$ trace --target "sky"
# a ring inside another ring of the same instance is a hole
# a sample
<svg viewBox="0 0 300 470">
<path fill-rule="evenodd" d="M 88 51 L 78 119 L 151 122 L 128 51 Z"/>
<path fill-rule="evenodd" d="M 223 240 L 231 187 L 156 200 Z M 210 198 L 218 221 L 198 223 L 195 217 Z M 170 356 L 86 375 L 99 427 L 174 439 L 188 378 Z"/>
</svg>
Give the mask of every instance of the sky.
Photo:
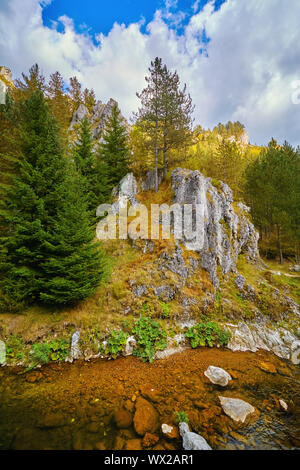
<svg viewBox="0 0 300 470">
<path fill-rule="evenodd" d="M 286 140 L 295 146 L 300 144 L 300 0 L 278 0 L 155 0 L 83 0 L 0 0 L 0 64 L 9 67 L 16 79 L 37 61 L 47 78 L 58 69 L 66 81 L 75 74 L 85 87 L 94 89 L 98 99 L 105 102 L 111 97 L 118 101 L 123 114 L 128 118 L 137 110 L 139 103 L 135 93 L 142 90 L 145 85 L 145 76 L 151 61 L 158 55 L 171 70 L 177 69 L 182 84 L 186 84 L 195 105 L 195 123 L 210 129 L 220 122 L 239 120 L 245 125 L 253 144 L 264 145 L 274 136 L 280 143 Z"/>
</svg>

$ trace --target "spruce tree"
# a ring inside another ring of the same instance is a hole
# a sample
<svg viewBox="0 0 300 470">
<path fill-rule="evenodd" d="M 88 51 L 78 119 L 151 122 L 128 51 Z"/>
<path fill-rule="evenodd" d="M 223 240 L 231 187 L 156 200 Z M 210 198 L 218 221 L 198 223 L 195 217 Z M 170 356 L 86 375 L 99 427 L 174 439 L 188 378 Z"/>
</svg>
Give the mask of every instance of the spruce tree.
<svg viewBox="0 0 300 470">
<path fill-rule="evenodd" d="M 44 278 L 40 293 L 40 299 L 46 303 L 66 304 L 80 301 L 93 294 L 103 275 L 104 263 L 104 257 L 99 244 L 94 242 L 95 231 L 91 223 L 88 211 L 88 201 L 83 189 L 82 177 L 74 170 L 70 169 L 69 175 L 67 179 L 68 183 L 61 186 L 61 202 L 51 235 L 44 244 L 44 248 L 46 260 L 42 264 Z"/>
<path fill-rule="evenodd" d="M 4 275 L 2 282 L 2 290 L 5 295 L 21 302 L 27 300 L 35 300 L 39 298 L 39 292 L 43 275 L 40 262 L 44 259 L 43 245 L 53 225 L 56 215 L 59 201 L 58 189 L 64 179 L 65 171 L 65 162 L 58 135 L 58 128 L 55 120 L 50 113 L 42 92 L 37 89 L 23 101 L 19 103 L 19 119 L 17 140 L 19 144 L 20 152 L 18 173 L 9 189 L 5 202 L 7 210 L 4 220 L 8 228 L 7 235 L 1 239 L 5 253 L 5 257 L 2 264 L 2 271 Z"/>
<path fill-rule="evenodd" d="M 73 153 L 73 158 L 77 169 L 82 176 L 84 186 L 88 199 L 88 207 L 90 211 L 96 212 L 97 204 L 96 175 L 94 148 L 94 144 L 91 131 L 91 128 L 88 120 L 85 117 L 80 123 L 78 140 L 74 145 L 72 153 Z"/>
<path fill-rule="evenodd" d="M 103 135 L 103 141 L 101 145 L 101 150 L 100 161 L 103 160 L 102 167 L 106 173 L 107 184 L 110 192 L 129 171 L 130 158 L 130 153 L 127 144 L 127 139 L 128 139 L 126 127 L 122 121 L 121 113 L 117 105 L 113 106 L 111 115 L 107 120 L 105 129 Z"/>
</svg>

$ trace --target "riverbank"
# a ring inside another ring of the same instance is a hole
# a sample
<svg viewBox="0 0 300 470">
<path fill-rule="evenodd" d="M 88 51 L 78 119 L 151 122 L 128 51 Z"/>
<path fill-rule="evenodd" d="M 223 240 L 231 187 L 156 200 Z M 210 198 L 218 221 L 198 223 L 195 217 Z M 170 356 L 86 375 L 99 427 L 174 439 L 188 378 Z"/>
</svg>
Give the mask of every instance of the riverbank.
<svg viewBox="0 0 300 470">
<path fill-rule="evenodd" d="M 299 420 L 300 406 L 299 385 L 300 377 L 299 368 L 267 352 L 236 352 L 214 348 L 203 348 L 195 350 L 188 350 L 151 364 L 142 362 L 134 357 L 120 358 L 114 361 L 96 360 L 89 362 L 78 361 L 72 364 L 62 363 L 53 363 L 34 371 L 25 372 L 20 368 L 0 368 L 1 413 L 0 438 L 1 449 L 135 449 L 181 449 L 181 440 L 176 432 L 172 438 L 162 435 L 161 424 L 167 424 L 176 428 L 176 413 L 184 412 L 193 431 L 202 435 L 213 449 L 286 449 L 299 448 Z M 154 410 L 157 417 L 152 439 L 137 433 L 135 425 L 132 421 L 140 398 L 147 401 Z M 244 400 L 255 407 L 255 413 L 244 423 L 237 423 L 223 412 L 219 399 L 220 395 Z M 203 373 L 210 365 L 221 367 L 231 374 L 233 380 L 225 388 L 212 384 Z M 115 414 L 121 410 L 126 410 L 127 422 L 121 430 Z M 288 407 L 287 411 L 283 410 L 278 400 L 284 400 Z"/>
</svg>

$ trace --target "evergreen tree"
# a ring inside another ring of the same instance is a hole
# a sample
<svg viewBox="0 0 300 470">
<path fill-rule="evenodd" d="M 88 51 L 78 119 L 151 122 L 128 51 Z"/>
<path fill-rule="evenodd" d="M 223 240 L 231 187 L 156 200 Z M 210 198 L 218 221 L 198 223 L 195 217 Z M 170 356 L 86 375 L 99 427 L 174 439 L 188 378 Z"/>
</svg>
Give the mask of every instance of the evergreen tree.
<svg viewBox="0 0 300 470">
<path fill-rule="evenodd" d="M 71 117 L 71 105 L 70 100 L 65 91 L 64 86 L 64 82 L 63 78 L 59 72 L 56 72 L 50 75 L 50 79 L 46 89 L 49 100 L 49 104 L 51 111 L 56 118 L 59 124 L 61 132 L 62 137 L 66 139 L 68 132 L 68 128 Z"/>
<path fill-rule="evenodd" d="M 37 90 L 44 92 L 46 89 L 46 85 L 45 78 L 42 73 L 40 69 L 38 64 L 36 62 L 29 70 L 29 75 L 22 73 L 23 82 L 21 79 L 17 79 L 15 82 L 17 88 L 23 92 L 29 94 Z"/>
<path fill-rule="evenodd" d="M 85 105 L 91 113 L 96 103 L 96 98 L 95 93 L 93 89 L 89 90 L 86 88 L 83 93 L 83 101 Z"/>
<path fill-rule="evenodd" d="M 17 104 L 19 117 L 17 142 L 20 149 L 20 155 L 18 159 L 18 170 L 7 192 L 5 203 L 7 210 L 3 217 L 7 228 L 1 239 L 1 290 L 2 298 L 13 307 L 24 302 L 42 301 L 46 302 L 51 299 L 58 303 L 76 301 L 94 290 L 97 277 L 99 283 L 101 268 L 96 269 L 91 262 L 91 252 L 98 261 L 91 239 L 91 232 L 86 223 L 88 216 L 85 204 L 79 190 L 79 183 L 74 184 L 78 198 L 77 202 L 70 184 L 66 174 L 66 163 L 59 137 L 59 130 L 55 119 L 50 112 L 42 92 L 38 90 Z M 65 276 L 70 280 L 70 293 L 63 298 L 57 279 L 62 275 L 60 270 L 55 278 L 53 270 L 55 263 L 68 268 L 70 273 L 65 272 Z M 77 292 L 72 283 L 80 269 L 85 273 Z M 66 229 L 67 223 L 73 231 L 73 237 Z M 74 255 L 78 248 L 78 258 Z M 57 289 L 57 297 L 55 301 L 55 289 Z M 73 255 L 69 255 L 73 246 Z M 63 224 L 63 216 L 67 218 Z"/>
<path fill-rule="evenodd" d="M 67 179 L 68 183 L 61 186 L 61 204 L 59 208 L 53 231 L 44 244 L 45 260 L 42 264 L 44 279 L 40 292 L 40 299 L 46 303 L 68 304 L 80 301 L 93 294 L 102 277 L 104 268 L 104 256 L 98 243 L 93 242 L 95 235 L 94 228 L 91 224 L 88 209 L 88 201 L 83 189 L 84 185 L 82 179 L 78 173 L 71 169 Z"/>
<path fill-rule="evenodd" d="M 89 209 L 95 213 L 97 207 L 96 184 L 96 178 L 95 159 L 93 149 L 93 140 L 90 125 L 88 120 L 85 117 L 80 123 L 78 139 L 74 146 L 72 151 L 75 164 L 77 169 L 83 177 L 83 182 L 88 199 Z"/>
<path fill-rule="evenodd" d="M 81 85 L 76 76 L 70 78 L 70 82 L 69 95 L 72 101 L 72 114 L 76 111 L 79 106 L 83 101 L 82 93 L 81 89 Z"/>
<path fill-rule="evenodd" d="M 113 106 L 111 115 L 107 120 L 103 136 L 103 141 L 101 145 L 98 168 L 100 167 L 106 174 L 106 178 L 109 189 L 111 191 L 129 171 L 129 155 L 130 157 L 129 149 L 127 145 L 127 131 L 125 126 L 122 121 L 121 113 L 117 105 Z"/>
<path fill-rule="evenodd" d="M 149 142 L 154 150 L 155 189 L 157 193 L 158 189 L 158 167 L 159 145 L 159 133 L 160 117 L 162 101 L 161 91 L 162 87 L 161 83 L 163 70 L 162 59 L 157 57 L 154 62 L 151 62 L 151 66 L 149 69 L 149 76 L 144 78 L 148 85 L 141 93 L 137 93 L 137 97 L 141 100 L 142 107 L 140 108 L 135 116 L 137 120 L 136 124 L 141 127 L 142 131 L 147 133 L 149 137 Z"/>
</svg>

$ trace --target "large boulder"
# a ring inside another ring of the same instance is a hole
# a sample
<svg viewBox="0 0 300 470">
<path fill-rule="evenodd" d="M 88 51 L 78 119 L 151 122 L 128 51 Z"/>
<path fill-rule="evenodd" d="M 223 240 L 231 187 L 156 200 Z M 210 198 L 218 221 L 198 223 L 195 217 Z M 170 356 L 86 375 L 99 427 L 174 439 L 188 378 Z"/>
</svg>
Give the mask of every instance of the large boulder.
<svg viewBox="0 0 300 470">
<path fill-rule="evenodd" d="M 182 445 L 184 450 L 212 450 L 212 449 L 203 437 L 195 433 L 190 431 L 187 423 L 182 422 L 179 425 L 180 434 L 182 438 Z"/>
<path fill-rule="evenodd" d="M 233 205 L 233 197 L 231 189 L 221 181 L 217 187 L 213 186 L 211 178 L 207 178 L 198 171 L 194 171 L 178 168 L 172 172 L 172 188 L 174 192 L 174 203 L 192 205 L 193 209 L 193 228 L 196 234 L 194 240 L 187 239 L 184 234 L 182 239 L 187 249 L 198 252 L 200 256 L 202 267 L 208 271 L 215 287 L 219 287 L 219 281 L 217 273 L 217 265 L 221 266 L 223 274 L 236 271 L 236 262 L 239 254 L 245 253 L 250 260 L 259 261 L 258 241 L 259 236 L 248 216 L 247 207 L 235 209 Z M 196 216 L 196 206 L 198 210 L 199 218 L 197 227 L 195 226 Z"/>
<path fill-rule="evenodd" d="M 227 386 L 229 381 L 233 380 L 232 379 L 229 373 L 228 373 L 224 370 L 222 368 L 211 366 L 209 366 L 207 370 L 203 373 L 213 384 L 222 386 L 223 387 Z"/>
<path fill-rule="evenodd" d="M 232 398 L 225 397 L 219 396 L 219 399 L 224 412 L 228 416 L 235 421 L 244 423 L 248 415 L 255 412 L 255 408 L 248 403 L 240 399 Z"/>
<path fill-rule="evenodd" d="M 157 412 L 153 405 L 142 397 L 138 397 L 136 403 L 136 409 L 134 417 L 134 428 L 137 434 L 143 437 L 147 433 L 154 434 L 159 427 L 159 417 Z"/>
<path fill-rule="evenodd" d="M 121 181 L 118 186 L 118 187 L 114 189 L 113 193 L 117 198 L 116 202 L 113 204 L 112 209 L 115 214 L 118 214 L 121 209 L 126 207 L 128 203 L 135 207 L 138 203 L 136 197 L 138 193 L 138 187 L 137 182 L 133 174 L 134 173 L 128 173 Z"/>
</svg>

